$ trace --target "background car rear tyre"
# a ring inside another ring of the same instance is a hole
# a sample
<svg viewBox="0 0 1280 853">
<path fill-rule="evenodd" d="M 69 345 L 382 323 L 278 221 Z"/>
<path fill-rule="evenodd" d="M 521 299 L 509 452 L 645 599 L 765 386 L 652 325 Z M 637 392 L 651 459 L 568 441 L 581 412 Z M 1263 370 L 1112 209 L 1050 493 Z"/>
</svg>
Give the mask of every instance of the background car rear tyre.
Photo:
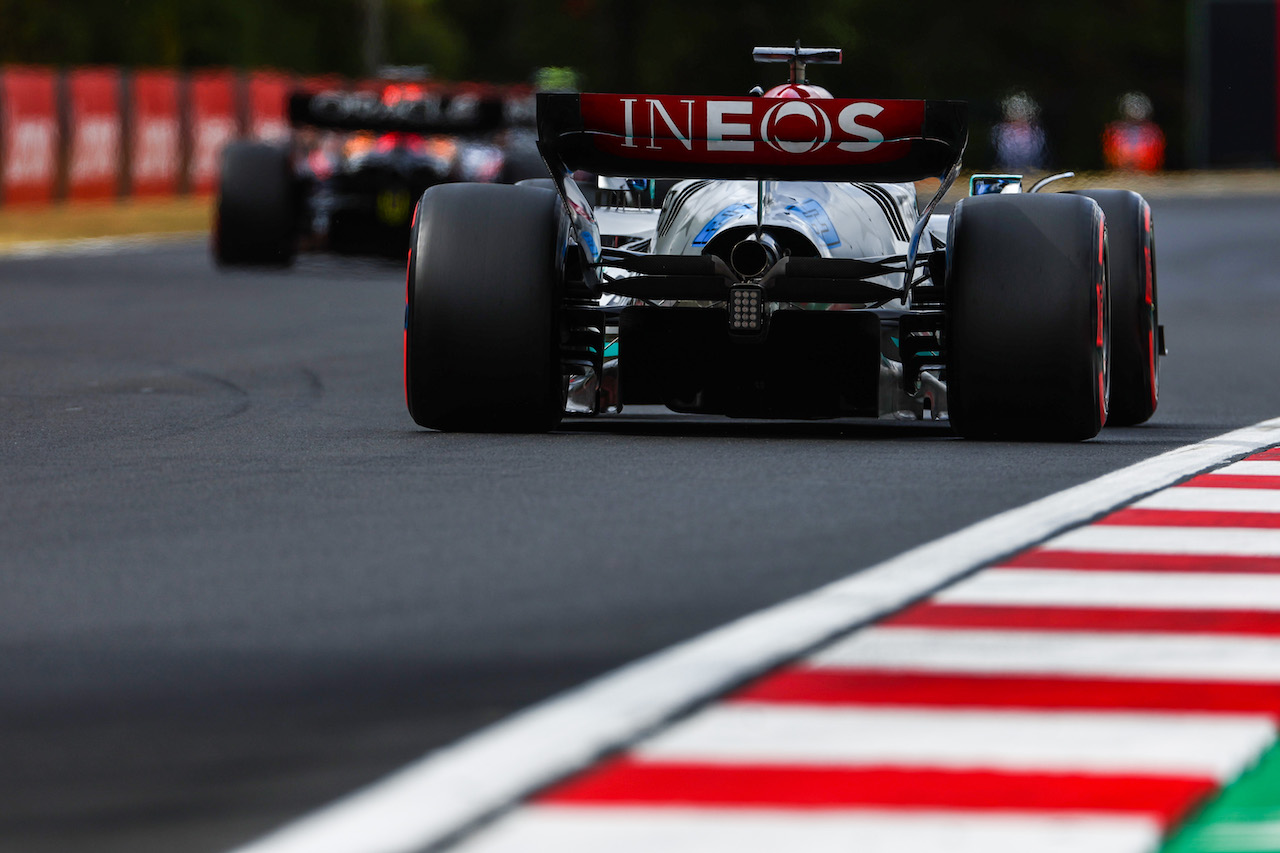
<svg viewBox="0 0 1280 853">
<path fill-rule="evenodd" d="M 1111 338 L 1111 394 L 1107 425 L 1129 426 L 1144 423 L 1154 414 L 1158 403 L 1159 366 L 1158 315 L 1154 238 L 1150 207 L 1139 194 L 1126 190 L 1088 190 L 1074 193 L 1094 200 L 1103 210 L 1107 224 L 1112 321 Z"/>
<path fill-rule="evenodd" d="M 273 265 L 286 266 L 292 263 L 296 251 L 297 197 L 294 176 L 288 153 L 283 148 L 256 142 L 237 141 L 228 144 L 223 150 L 214 228 L 214 251 L 216 260 L 222 265 Z"/>
<path fill-rule="evenodd" d="M 563 413 L 564 382 L 560 362 L 559 305 L 567 225 L 557 193 L 536 187 L 458 183 L 432 187 L 423 194 L 414 223 L 406 293 L 405 364 L 406 401 L 412 418 L 423 427 L 455 431 L 543 432 L 555 428 Z"/>
<path fill-rule="evenodd" d="M 948 405 L 952 428 L 965 438 L 1004 438 L 1042 440 L 1082 440 L 1095 436 L 1106 421 L 1108 308 L 1103 211 L 1089 198 L 1064 194 L 971 197 L 957 204 L 949 223 L 946 334 Z"/>
</svg>

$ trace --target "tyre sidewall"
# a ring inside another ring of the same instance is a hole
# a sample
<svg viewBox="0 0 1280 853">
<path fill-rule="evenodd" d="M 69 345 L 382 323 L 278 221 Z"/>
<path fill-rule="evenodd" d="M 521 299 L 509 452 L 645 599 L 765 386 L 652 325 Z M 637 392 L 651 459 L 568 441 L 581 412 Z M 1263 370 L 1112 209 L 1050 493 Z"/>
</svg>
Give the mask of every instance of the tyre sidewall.
<svg viewBox="0 0 1280 853">
<path fill-rule="evenodd" d="M 298 208 L 297 184 L 288 152 L 280 147 L 257 142 L 237 141 L 227 145 L 221 154 L 218 198 L 215 211 L 213 240 L 215 258 L 221 264 L 289 265 L 295 257 Z"/>
<path fill-rule="evenodd" d="M 1056 194 L 976 197 L 958 202 L 949 226 L 946 334 L 948 405 L 953 427 L 965 437 L 1046 440 L 1081 440 L 1097 434 L 1106 419 L 1108 370 L 1107 333 L 1109 306 L 1105 252 L 1106 240 L 1101 209 L 1089 199 Z"/>
<path fill-rule="evenodd" d="M 1159 391 L 1158 306 L 1156 296 L 1154 235 L 1149 204 L 1138 194 L 1127 190 L 1090 190 L 1071 193 L 1093 199 L 1102 209 L 1107 221 L 1109 268 L 1112 308 L 1112 394 L 1109 423 L 1116 425 L 1134 425 L 1147 421 L 1157 408 Z"/>
<path fill-rule="evenodd" d="M 555 427 L 562 413 L 563 380 L 559 356 L 560 267 L 566 231 L 562 207 L 556 193 L 541 188 L 474 184 L 449 184 L 427 189 L 419 203 L 407 273 L 405 349 L 406 400 L 413 419 L 422 426 L 445 430 L 544 431 Z"/>
</svg>

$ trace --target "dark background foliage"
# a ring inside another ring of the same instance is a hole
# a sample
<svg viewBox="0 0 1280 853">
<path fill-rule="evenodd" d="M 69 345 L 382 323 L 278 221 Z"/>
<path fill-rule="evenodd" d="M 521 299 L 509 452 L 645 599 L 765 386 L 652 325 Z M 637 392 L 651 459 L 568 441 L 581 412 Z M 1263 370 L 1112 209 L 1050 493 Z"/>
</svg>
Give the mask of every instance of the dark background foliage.
<svg viewBox="0 0 1280 853">
<path fill-rule="evenodd" d="M 335 72 L 353 76 L 367 73 L 366 23 L 375 4 L 381 2 L 382 34 L 375 52 L 387 63 L 429 65 L 440 78 L 527 82 L 539 66 L 567 66 L 577 70 L 582 88 L 605 91 L 733 93 L 778 82 L 782 68 L 753 66 L 749 53 L 752 46 L 777 43 L 843 47 L 845 64 L 812 69 L 811 79 L 846 97 L 958 97 L 972 102 L 971 165 L 991 160 L 986 130 L 999 116 L 999 100 L 1010 91 L 1024 88 L 1039 101 L 1055 167 L 1090 168 L 1100 165 L 1098 134 L 1116 114 L 1116 97 L 1132 88 L 1145 91 L 1155 104 L 1155 116 L 1169 135 L 1170 166 L 1180 165 L 1186 112 L 1187 10 L 1179 0 L 1081 0 L 1051 3 L 1040 0 L 837 0 L 777 2 L 762 0 L 114 0 L 0 0 L 0 62 L 180 67 L 222 66 L 282 68 L 306 73 Z"/>
</svg>

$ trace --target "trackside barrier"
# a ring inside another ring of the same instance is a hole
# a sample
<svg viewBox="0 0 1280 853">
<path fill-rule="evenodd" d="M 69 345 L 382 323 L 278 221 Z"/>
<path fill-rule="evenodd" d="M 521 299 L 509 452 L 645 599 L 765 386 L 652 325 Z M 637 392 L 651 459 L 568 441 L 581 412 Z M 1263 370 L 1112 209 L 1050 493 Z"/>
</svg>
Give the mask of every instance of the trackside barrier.
<svg viewBox="0 0 1280 853">
<path fill-rule="evenodd" d="M 121 75 L 117 69 L 78 69 L 68 72 L 66 90 L 67 144 L 66 197 L 75 200 L 112 198 L 119 194 L 122 171 L 122 114 L 120 102 Z"/>
<path fill-rule="evenodd" d="M 379 92 L 388 80 L 351 81 L 336 75 L 299 76 L 266 69 L 244 72 L 218 68 L 193 72 L 105 67 L 62 69 L 15 65 L 0 67 L 0 205 L 135 197 L 165 197 L 186 193 L 209 194 L 216 190 L 220 150 L 230 140 L 243 137 L 280 142 L 291 138 L 287 103 L 290 92 L 299 87 L 313 90 L 348 89 Z M 506 100 L 507 121 L 532 122 L 533 90 L 527 86 L 479 86 L 429 81 L 426 89 L 457 92 L 500 93 Z"/>
<path fill-rule="evenodd" d="M 188 111 L 189 118 L 190 152 L 187 169 L 187 187 L 193 192 L 203 194 L 211 193 L 215 190 L 218 176 L 218 157 L 224 145 L 238 136 L 240 129 L 236 99 L 236 77 L 230 71 L 207 71 L 195 73 L 190 81 Z"/>
<path fill-rule="evenodd" d="M 253 138 L 269 141 L 282 141 L 290 138 L 291 130 L 287 115 L 287 99 L 294 85 L 293 79 L 287 75 L 273 72 L 252 72 L 247 79 L 248 135 Z"/>
<path fill-rule="evenodd" d="M 50 69 L 29 67 L 7 67 L 0 71 L 0 192 L 5 203 L 50 201 L 56 196 L 59 171 L 60 140 L 56 73 Z"/>
<path fill-rule="evenodd" d="M 132 75 L 128 91 L 129 158 L 127 192 L 140 197 L 176 195 L 182 187 L 182 138 L 180 116 L 179 76 L 171 71 L 139 71 Z"/>
<path fill-rule="evenodd" d="M 271 140 L 287 139 L 286 100 L 295 78 L 281 72 L 257 71 L 246 74 L 228 69 L 193 72 L 95 67 L 64 70 L 30 66 L 0 66 L 0 203 L 13 204 L 108 199 L 122 196 L 159 197 L 215 191 L 220 150 L 227 141 L 244 135 Z"/>
</svg>

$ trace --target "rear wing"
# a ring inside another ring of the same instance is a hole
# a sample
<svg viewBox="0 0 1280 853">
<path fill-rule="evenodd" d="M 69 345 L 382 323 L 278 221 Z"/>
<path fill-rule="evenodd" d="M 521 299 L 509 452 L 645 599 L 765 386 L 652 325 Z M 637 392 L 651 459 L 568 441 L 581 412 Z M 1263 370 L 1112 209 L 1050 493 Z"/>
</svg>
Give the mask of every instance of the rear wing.
<svg viewBox="0 0 1280 853">
<path fill-rule="evenodd" d="M 289 119 L 292 125 L 347 131 L 404 132 L 427 134 L 480 133 L 528 123 L 527 111 L 513 98 L 484 92 L 444 91 L 427 92 L 393 100 L 385 99 L 377 92 L 330 91 L 320 92 L 297 91 L 290 95 L 288 106 Z"/>
<path fill-rule="evenodd" d="M 872 100 L 542 93 L 538 95 L 538 139 L 552 172 L 582 170 L 603 175 L 684 178 L 903 182 L 945 176 L 958 164 L 967 140 L 966 104 L 957 101 L 923 100 Z"/>
</svg>

